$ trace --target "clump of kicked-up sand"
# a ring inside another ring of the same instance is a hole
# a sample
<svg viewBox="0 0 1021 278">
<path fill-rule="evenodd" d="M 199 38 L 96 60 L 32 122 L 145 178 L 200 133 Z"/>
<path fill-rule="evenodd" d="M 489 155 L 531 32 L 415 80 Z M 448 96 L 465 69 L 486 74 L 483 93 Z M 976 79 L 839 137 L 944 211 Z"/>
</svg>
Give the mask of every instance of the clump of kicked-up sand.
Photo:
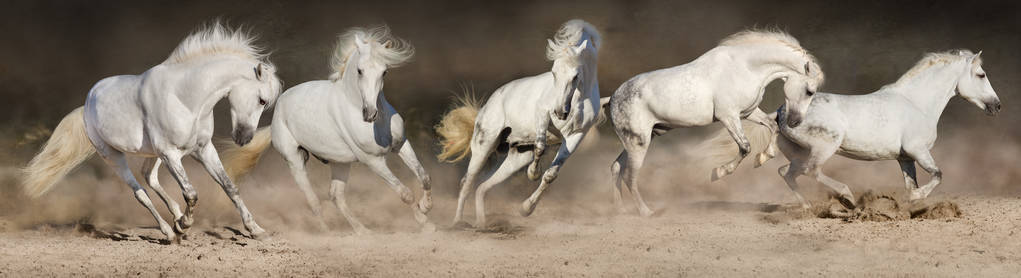
<svg viewBox="0 0 1021 278">
<path fill-rule="evenodd" d="M 795 219 L 816 218 L 833 218 L 842 219 L 848 222 L 867 221 L 875 222 L 890 221 L 899 221 L 911 219 L 942 219 L 959 218 L 963 214 L 960 208 L 956 203 L 949 201 L 933 201 L 921 200 L 912 202 L 902 201 L 890 195 L 867 191 L 859 197 L 854 208 L 850 208 L 836 197 L 831 197 L 828 202 L 817 204 L 808 209 L 791 208 L 765 215 L 763 219 L 771 223 L 780 223 Z"/>
</svg>

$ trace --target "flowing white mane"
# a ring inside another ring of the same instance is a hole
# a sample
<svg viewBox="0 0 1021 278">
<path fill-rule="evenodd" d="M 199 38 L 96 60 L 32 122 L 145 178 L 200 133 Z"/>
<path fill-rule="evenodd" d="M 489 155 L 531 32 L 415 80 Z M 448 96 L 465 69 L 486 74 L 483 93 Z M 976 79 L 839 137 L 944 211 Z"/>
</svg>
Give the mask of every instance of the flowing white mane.
<svg viewBox="0 0 1021 278">
<path fill-rule="evenodd" d="M 185 62 L 196 58 L 217 55 L 235 55 L 255 60 L 263 60 L 267 54 L 261 53 L 262 49 L 253 44 L 256 37 L 243 30 L 226 28 L 220 21 L 215 21 L 207 26 L 191 34 L 182 41 L 178 46 L 162 64 L 176 64 Z"/>
<path fill-rule="evenodd" d="M 901 84 L 910 80 L 925 70 L 938 65 L 947 65 L 965 58 L 971 57 L 974 53 L 969 50 L 963 49 L 959 49 L 957 50 L 951 50 L 940 52 L 934 52 L 925 54 L 925 56 L 903 75 L 894 83 L 890 85 Z M 981 64 L 981 58 L 977 58 L 973 63 Z"/>
<path fill-rule="evenodd" d="M 338 37 L 337 44 L 330 62 L 332 73 L 329 79 L 336 80 L 342 77 L 347 61 L 357 49 L 355 41 L 356 37 L 360 37 L 371 45 L 371 54 L 373 58 L 381 61 L 388 67 L 398 67 L 410 61 L 415 52 L 414 47 L 405 41 L 392 35 L 390 30 L 386 25 L 369 28 L 354 27 L 349 29 Z"/>
<path fill-rule="evenodd" d="M 595 27 L 586 21 L 579 19 L 572 19 L 563 24 L 552 39 L 555 45 L 551 46 L 547 46 L 546 56 L 548 60 L 552 61 L 563 57 L 569 53 L 567 49 L 574 47 L 584 40 L 588 40 L 597 50 L 602 46 L 601 35 Z"/>
<path fill-rule="evenodd" d="M 774 29 L 762 30 L 753 30 L 745 30 L 731 35 L 722 40 L 719 44 L 721 46 L 733 46 L 751 44 L 778 44 L 786 46 L 795 52 L 804 55 L 807 60 L 816 68 L 811 69 L 815 79 L 821 82 L 825 78 L 817 59 L 810 53 L 800 45 L 799 41 L 791 35 L 783 31 Z"/>
</svg>

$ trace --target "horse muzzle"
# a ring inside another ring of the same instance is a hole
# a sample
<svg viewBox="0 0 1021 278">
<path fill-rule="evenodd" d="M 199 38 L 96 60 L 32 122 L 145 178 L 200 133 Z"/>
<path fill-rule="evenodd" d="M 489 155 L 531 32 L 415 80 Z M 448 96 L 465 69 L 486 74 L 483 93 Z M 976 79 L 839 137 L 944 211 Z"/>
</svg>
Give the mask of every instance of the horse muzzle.
<svg viewBox="0 0 1021 278">
<path fill-rule="evenodd" d="M 1001 110 L 1001 103 L 998 99 L 993 101 L 985 103 L 985 110 L 986 114 L 990 116 L 994 116 L 998 114 Z"/>
<path fill-rule="evenodd" d="M 377 119 L 378 115 L 378 110 L 374 109 L 371 110 L 367 108 L 363 108 L 362 112 L 364 121 L 369 123 L 373 122 Z"/>
<path fill-rule="evenodd" d="M 244 146 L 251 141 L 254 135 L 254 129 L 246 126 L 241 127 L 243 128 L 236 129 L 233 133 L 232 138 L 235 143 L 240 146 Z"/>
<path fill-rule="evenodd" d="M 803 120 L 803 116 L 799 113 L 788 113 L 788 115 L 786 115 L 786 124 L 791 128 L 795 128 L 801 124 Z"/>
</svg>

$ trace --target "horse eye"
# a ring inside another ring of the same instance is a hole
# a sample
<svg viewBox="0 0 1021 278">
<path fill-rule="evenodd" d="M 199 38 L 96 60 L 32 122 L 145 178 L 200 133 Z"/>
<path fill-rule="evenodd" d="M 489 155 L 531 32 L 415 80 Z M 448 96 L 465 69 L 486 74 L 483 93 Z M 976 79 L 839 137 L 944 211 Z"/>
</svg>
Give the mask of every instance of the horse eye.
<svg viewBox="0 0 1021 278">
<path fill-rule="evenodd" d="M 384 71 L 382 74 L 382 76 L 385 76 L 386 75 L 388 71 Z"/>
<path fill-rule="evenodd" d="M 359 69 L 357 71 L 359 75 L 362 75 L 362 71 L 363 70 Z"/>
<path fill-rule="evenodd" d="M 979 73 L 977 76 L 980 78 L 985 78 L 986 76 L 986 74 L 984 73 Z"/>
<path fill-rule="evenodd" d="M 267 101 L 265 100 L 260 98 L 259 100 L 259 104 L 263 106 L 267 104 Z"/>
<path fill-rule="evenodd" d="M 806 93 L 808 96 L 813 96 L 814 94 L 814 92 L 809 90 L 807 90 Z"/>
</svg>

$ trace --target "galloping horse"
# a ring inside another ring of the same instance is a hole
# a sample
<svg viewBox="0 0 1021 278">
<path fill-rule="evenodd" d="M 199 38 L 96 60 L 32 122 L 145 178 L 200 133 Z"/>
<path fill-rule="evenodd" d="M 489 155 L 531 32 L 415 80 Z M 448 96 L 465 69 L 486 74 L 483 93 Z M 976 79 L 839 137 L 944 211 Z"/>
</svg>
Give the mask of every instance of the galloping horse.
<svg viewBox="0 0 1021 278">
<path fill-rule="evenodd" d="M 560 168 L 576 149 L 592 125 L 596 124 L 601 104 L 597 76 L 597 63 L 598 49 L 602 47 L 601 36 L 594 26 L 582 20 L 574 19 L 563 24 L 553 39 L 548 41 L 546 57 L 554 63 L 550 72 L 514 80 L 498 88 L 489 98 L 486 104 L 480 108 L 471 101 L 463 102 L 461 106 L 447 113 L 436 129 L 443 142 L 443 151 L 439 156 L 440 160 L 457 161 L 471 154 L 467 171 L 460 184 L 461 188 L 453 223 L 461 222 L 464 205 L 477 177 L 492 152 L 499 151 L 508 153 L 495 171 L 479 185 L 476 194 L 476 227 L 486 227 L 484 197 L 489 190 L 529 164 L 528 175 L 532 180 L 539 179 L 539 159 L 546 149 L 548 137 L 547 132 L 551 132 L 563 141 L 550 167 L 543 173 L 540 185 L 532 195 L 523 202 L 520 214 L 530 216 L 542 194 L 558 175 Z"/>
<path fill-rule="evenodd" d="M 786 123 L 791 126 L 798 126 L 799 117 L 811 101 L 812 95 L 825 78 L 814 57 L 801 47 L 795 38 L 783 32 L 763 31 L 744 31 L 732 35 L 695 60 L 687 64 L 640 74 L 623 83 L 610 98 L 611 118 L 618 136 L 625 147 L 611 167 L 615 182 L 613 193 L 618 209 L 623 211 L 621 196 L 621 183 L 627 183 L 641 215 L 648 216 L 652 214 L 638 190 L 638 175 L 653 136 L 663 134 L 671 128 L 703 126 L 719 120 L 739 146 L 740 154 L 730 162 L 715 169 L 713 173 L 714 180 L 730 174 L 750 151 L 751 143 L 742 130 L 740 120 L 746 118 L 767 127 L 773 133 L 777 131 L 774 121 L 758 108 L 767 84 L 776 79 L 783 79 L 787 111 L 791 116 Z M 766 149 L 758 158 L 759 165 L 773 156 L 774 147 L 771 139 Z"/>
<path fill-rule="evenodd" d="M 137 200 L 149 210 L 170 242 L 178 242 L 177 233 L 183 235 L 193 223 L 193 210 L 197 202 L 197 193 L 186 175 L 181 159 L 189 154 L 202 163 L 239 210 L 246 229 L 256 238 L 266 233 L 254 220 L 241 198 L 236 187 L 226 173 L 211 140 L 213 133 L 213 106 L 223 98 L 229 99 L 234 142 L 244 145 L 250 141 L 263 111 L 272 106 L 282 87 L 274 69 L 260 49 L 253 45 L 254 38 L 243 32 L 226 28 L 217 22 L 184 38 L 167 60 L 139 75 L 122 75 L 105 78 L 94 85 L 88 96 L 84 107 L 76 109 L 63 118 L 42 150 L 25 168 L 24 191 L 31 197 L 40 197 L 72 169 L 96 152 L 103 158 L 132 189 Z M 176 220 L 173 229 L 158 213 L 147 194 L 135 178 L 125 160 L 128 154 L 147 158 L 142 170 L 149 185 L 166 203 Z M 181 186 L 187 206 L 183 214 L 176 202 L 164 191 L 157 178 L 157 166 L 165 162 L 170 172 Z"/>
<path fill-rule="evenodd" d="M 347 207 L 344 195 L 351 163 L 361 162 L 386 181 L 404 202 L 411 205 L 412 212 L 424 231 L 432 231 L 436 228 L 425 215 L 431 208 L 430 178 L 419 162 L 411 145 L 405 138 L 403 119 L 387 101 L 383 93 L 383 77 L 389 68 L 400 66 L 410 60 L 414 53 L 414 47 L 392 35 L 386 26 L 369 29 L 352 28 L 340 36 L 331 64 L 334 71 L 330 79 L 306 82 L 290 88 L 281 96 L 273 117 L 272 126 L 258 130 L 252 144 L 226 152 L 232 155 L 226 166 L 234 176 L 247 172 L 255 165 L 260 155 L 271 143 L 287 162 L 296 182 L 305 195 L 322 228 L 327 229 L 321 213 L 320 202 L 309 181 L 305 166 L 310 155 L 332 167 L 332 178 L 330 196 L 357 234 L 370 233 Z M 407 166 L 413 170 L 422 185 L 423 193 L 416 207 L 414 203 L 414 193 L 399 180 L 388 168 L 385 157 L 387 153 L 397 153 Z"/>
<path fill-rule="evenodd" d="M 884 160 L 899 160 L 911 201 L 927 197 L 941 181 L 942 173 L 929 153 L 936 139 L 938 121 L 949 100 L 959 95 L 992 116 L 1000 112 L 1001 104 L 986 75 L 979 55 L 964 49 L 945 52 L 928 54 L 897 81 L 867 95 L 843 95 L 824 93 L 817 94 L 803 117 L 803 125 L 796 127 L 781 127 L 778 141 L 780 149 L 791 163 L 780 168 L 779 172 L 804 208 L 810 206 L 799 193 L 796 178 L 801 175 L 809 175 L 838 193 L 846 206 L 855 207 L 854 199 L 848 186 L 823 174 L 820 166 L 835 153 L 852 159 L 873 161 Z M 919 187 L 916 180 L 915 161 L 933 177 L 926 185 Z M 787 120 L 790 115 L 781 108 L 777 113 L 777 121 Z"/>
</svg>

